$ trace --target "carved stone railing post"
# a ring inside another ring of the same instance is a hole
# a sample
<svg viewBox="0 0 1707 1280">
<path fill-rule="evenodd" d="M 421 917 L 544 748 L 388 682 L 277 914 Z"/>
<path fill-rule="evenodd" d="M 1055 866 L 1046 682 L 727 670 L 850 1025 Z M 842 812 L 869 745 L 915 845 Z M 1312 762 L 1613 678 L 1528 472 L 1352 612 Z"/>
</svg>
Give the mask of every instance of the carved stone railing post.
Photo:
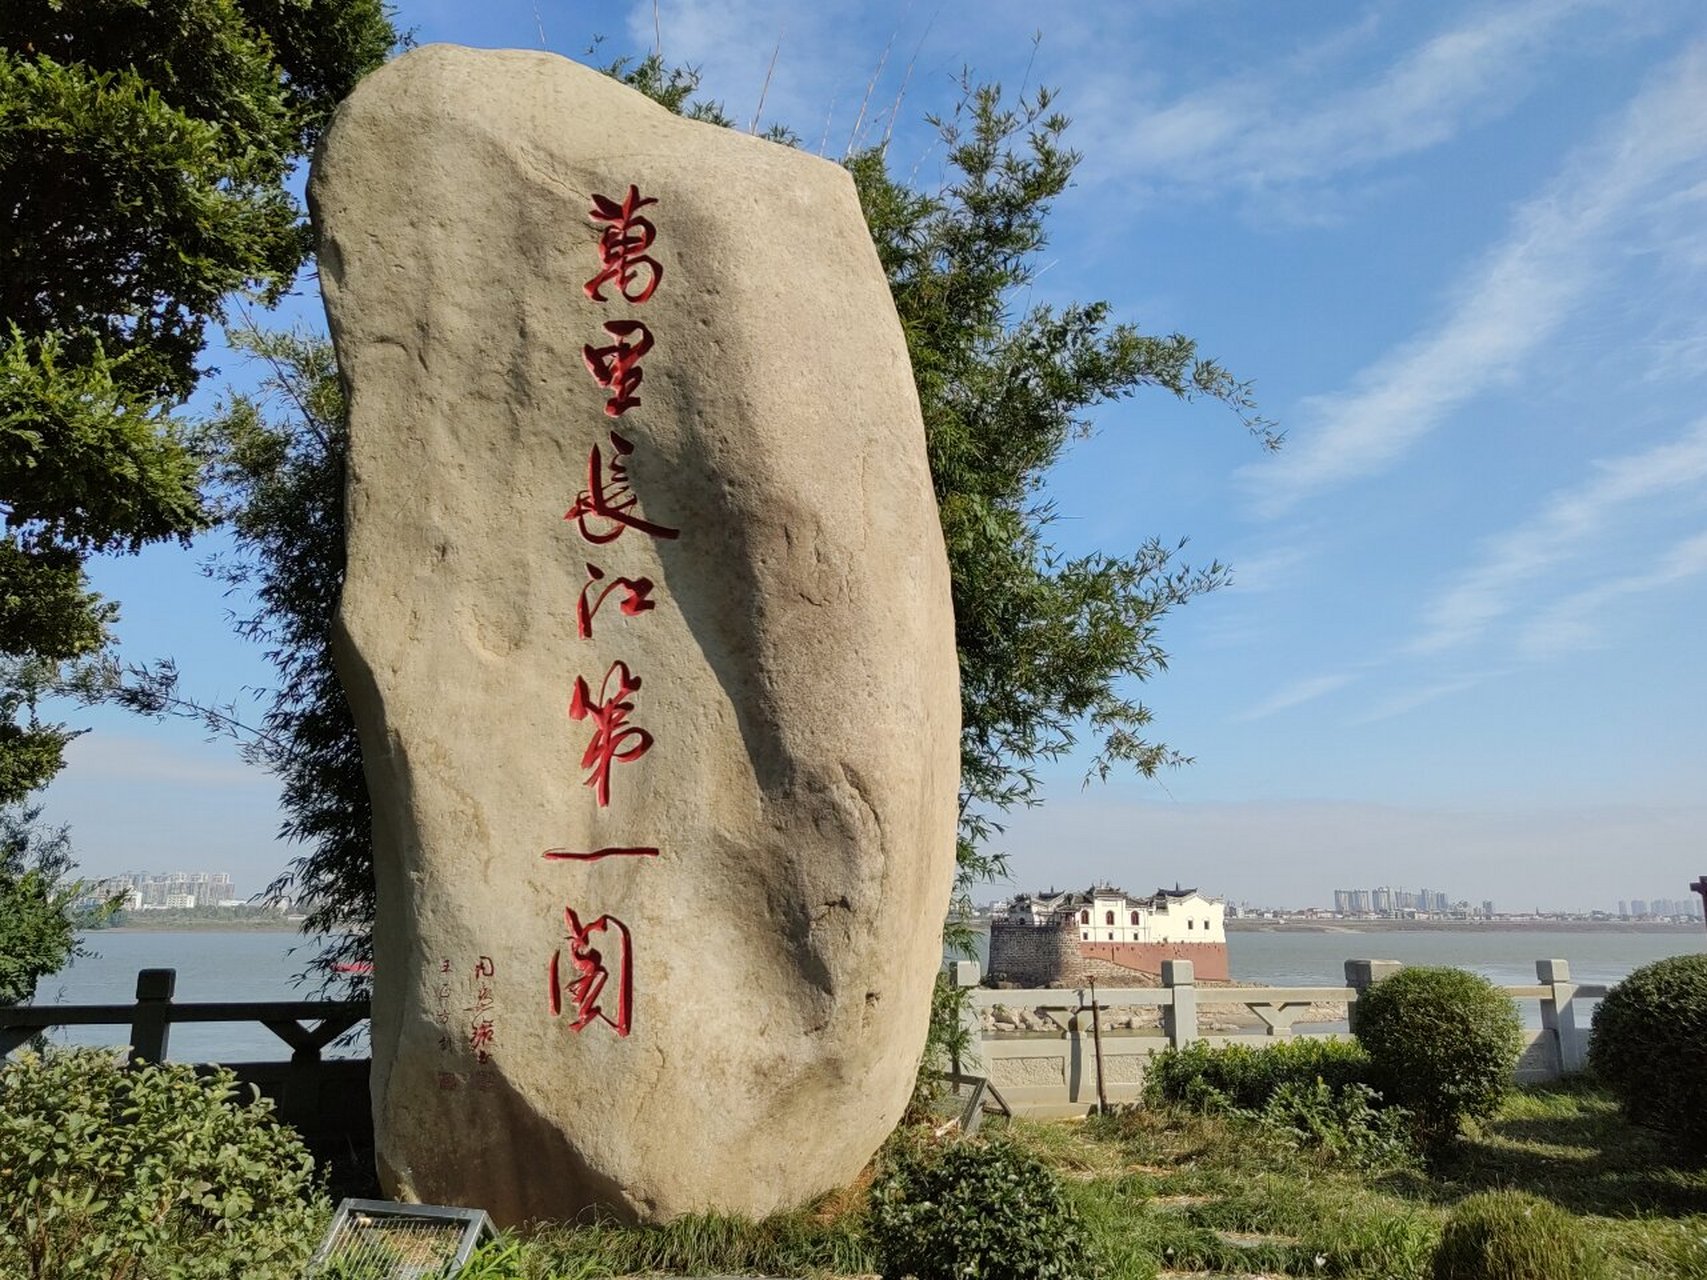
<svg viewBox="0 0 1707 1280">
<path fill-rule="evenodd" d="M 1162 985 L 1170 990 L 1171 1002 L 1164 1010 L 1164 1024 L 1170 1045 L 1177 1049 L 1185 1047 L 1199 1039 L 1197 997 L 1193 962 L 1186 960 L 1163 960 L 1162 965 Z"/>
<path fill-rule="evenodd" d="M 1346 986 L 1354 989 L 1360 998 L 1365 991 L 1376 982 L 1397 972 L 1402 966 L 1401 962 L 1386 960 L 1354 959 L 1346 961 L 1344 967 Z M 1348 1004 L 1348 1025 L 1355 1035 L 1357 1016 L 1357 999 Z"/>
<path fill-rule="evenodd" d="M 1571 979 L 1569 963 L 1561 958 L 1536 961 L 1537 976 L 1540 983 L 1551 987 L 1551 993 L 1540 1001 L 1542 1026 L 1553 1038 L 1561 1073 L 1567 1075 L 1581 1071 L 1584 1066 L 1584 1046 L 1576 1028 L 1575 999 L 1578 987 Z"/>
<path fill-rule="evenodd" d="M 984 1049 L 982 1020 L 978 1006 L 968 997 L 961 1006 L 960 1024 L 965 1034 L 966 1058 L 956 1054 L 951 1062 L 951 1068 L 954 1073 L 968 1072 L 988 1077 L 989 1065 Z M 955 987 L 969 991 L 978 987 L 982 977 L 981 966 L 978 961 L 961 959 L 945 962 L 945 970 L 949 980 Z"/>
</svg>

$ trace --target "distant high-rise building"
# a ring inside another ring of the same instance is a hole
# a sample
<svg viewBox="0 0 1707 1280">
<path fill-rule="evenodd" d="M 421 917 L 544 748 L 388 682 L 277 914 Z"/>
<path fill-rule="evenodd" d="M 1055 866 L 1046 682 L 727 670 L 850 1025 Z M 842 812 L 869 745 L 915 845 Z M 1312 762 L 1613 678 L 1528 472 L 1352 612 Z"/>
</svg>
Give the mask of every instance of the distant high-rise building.
<svg viewBox="0 0 1707 1280">
<path fill-rule="evenodd" d="M 1631 901 L 1631 915 L 1638 917 L 1642 917 L 1649 914 L 1648 903 L 1644 900 L 1635 899 Z"/>
<path fill-rule="evenodd" d="M 236 895 L 232 877 L 226 872 L 177 871 L 165 873 L 126 873 L 103 882 L 117 892 L 126 892 L 127 904 L 134 909 L 177 907 L 212 906 L 224 901 L 235 901 Z"/>
<path fill-rule="evenodd" d="M 1627 900 L 1619 900 L 1617 904 L 1617 915 L 1620 917 L 1626 917 L 1630 914 Z"/>
<path fill-rule="evenodd" d="M 1334 889 L 1333 894 L 1334 914 L 1349 916 L 1367 915 L 1388 916 L 1413 911 L 1444 915 L 1472 915 L 1477 910 L 1468 899 L 1454 900 L 1448 891 L 1427 888 L 1414 891 L 1382 885 L 1371 889 Z M 1493 901 L 1483 900 L 1480 913 L 1490 916 L 1494 914 Z"/>
</svg>

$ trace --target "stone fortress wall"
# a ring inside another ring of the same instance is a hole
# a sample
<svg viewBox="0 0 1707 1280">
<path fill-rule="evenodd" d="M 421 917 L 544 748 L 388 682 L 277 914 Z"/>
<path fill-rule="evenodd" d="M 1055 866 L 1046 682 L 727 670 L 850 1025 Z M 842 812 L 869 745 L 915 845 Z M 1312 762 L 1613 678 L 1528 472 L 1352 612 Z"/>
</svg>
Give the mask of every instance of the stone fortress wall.
<svg viewBox="0 0 1707 1280">
<path fill-rule="evenodd" d="M 1229 981 L 1230 975 L 1226 943 L 1161 942 L 1137 943 L 1080 942 L 1081 963 L 1086 973 L 1095 975 L 1099 981 L 1131 976 L 1133 972 L 1154 976 L 1160 976 L 1162 962 L 1166 960 L 1188 960 L 1193 962 L 1198 981 L 1214 982 Z"/>
<path fill-rule="evenodd" d="M 991 921 L 988 972 L 993 980 L 1034 987 L 1078 986 L 1091 976 L 1106 982 L 1132 981 L 1136 976 L 1159 977 L 1164 959 L 1192 960 L 1200 981 L 1227 981 L 1230 977 L 1225 943 L 1154 942 L 1082 942 L 1078 923 L 1070 914 L 1042 924 L 1028 924 L 999 919 Z"/>
<path fill-rule="evenodd" d="M 996 919 L 991 922 L 988 972 L 991 978 L 1028 986 L 1077 985 L 1088 975 L 1082 954 L 1078 927 L 1071 917 L 1062 917 L 1044 924 L 1025 924 Z"/>
</svg>

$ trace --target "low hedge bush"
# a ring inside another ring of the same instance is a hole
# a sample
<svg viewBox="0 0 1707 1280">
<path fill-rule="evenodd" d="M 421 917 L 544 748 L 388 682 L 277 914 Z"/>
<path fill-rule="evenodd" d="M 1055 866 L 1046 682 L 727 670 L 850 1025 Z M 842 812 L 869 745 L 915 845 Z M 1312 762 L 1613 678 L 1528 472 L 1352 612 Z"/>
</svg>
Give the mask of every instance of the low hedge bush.
<svg viewBox="0 0 1707 1280">
<path fill-rule="evenodd" d="M 1616 1093 L 1627 1116 L 1637 1123 L 1676 1132 L 1698 1155 L 1707 1156 L 1707 954 L 1672 957 L 1637 969 L 1608 993 L 1594 1016 L 1589 1052 L 1590 1067 Z"/>
<path fill-rule="evenodd" d="M 883 1276 L 936 1280 L 1080 1280 L 1097 1274 L 1089 1239 L 1058 1178 L 1035 1156 L 1011 1140 L 965 1141 L 939 1148 L 903 1138 L 890 1150 L 871 1189 L 867 1230 Z"/>
<path fill-rule="evenodd" d="M 1150 1105 L 1174 1103 L 1229 1116 L 1251 1125 L 1256 1136 L 1294 1150 L 1366 1167 L 1393 1166 L 1411 1159 L 1408 1112 L 1384 1105 L 1382 1096 L 1369 1084 L 1374 1072 L 1366 1051 L 1353 1040 L 1285 1040 L 1261 1048 L 1239 1045 L 1214 1048 L 1200 1041 L 1182 1050 L 1168 1049 L 1151 1057 L 1145 1076 L 1145 1102 Z"/>
<path fill-rule="evenodd" d="M 239 1102 L 234 1075 L 225 1069 L 203 1079 L 187 1064 L 126 1067 L 110 1051 L 82 1049 L 23 1055 L 0 1064 L 0 1275 L 46 1280 L 129 1280 L 168 1276 L 175 1280 L 295 1280 L 327 1211 L 309 1157 L 296 1133 L 275 1120 L 269 1101 Z"/>
<path fill-rule="evenodd" d="M 1480 975 L 1451 967 L 1407 967 L 1372 985 L 1356 1003 L 1354 1029 L 1372 1064 L 1374 1086 L 1385 1098 L 1411 1111 L 1419 1144 L 1427 1151 L 1438 1152 L 1456 1140 L 1462 1119 L 1491 1117 L 1509 1089 L 1521 1046 L 1521 1026 L 1513 1001 Z"/>
<path fill-rule="evenodd" d="M 1471 1196 L 1460 1202 L 1449 1215 L 1433 1258 L 1431 1280 L 1601 1280 L 1608 1275 L 1608 1264 L 1584 1221 L 1536 1196 L 1503 1189 Z"/>
<path fill-rule="evenodd" d="M 1361 1045 L 1351 1040 L 1294 1039 L 1259 1048 L 1238 1045 L 1214 1048 L 1201 1041 L 1179 1050 L 1169 1048 L 1150 1057 L 1145 1076 L 1145 1101 L 1153 1105 L 1168 1102 L 1259 1110 L 1285 1085 L 1310 1086 L 1319 1080 L 1338 1094 L 1351 1085 L 1372 1085 L 1373 1073 L 1370 1058 Z"/>
</svg>

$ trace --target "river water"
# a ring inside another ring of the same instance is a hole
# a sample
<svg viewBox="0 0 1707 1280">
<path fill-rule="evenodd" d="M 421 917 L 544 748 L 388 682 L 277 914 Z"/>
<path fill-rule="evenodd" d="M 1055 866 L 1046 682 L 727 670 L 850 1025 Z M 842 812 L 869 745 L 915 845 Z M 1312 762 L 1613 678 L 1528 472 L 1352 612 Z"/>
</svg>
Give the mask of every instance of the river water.
<svg viewBox="0 0 1707 1280">
<path fill-rule="evenodd" d="M 127 1004 L 134 1001 L 137 971 L 148 967 L 176 969 L 175 1002 L 244 1001 L 297 1001 L 317 998 L 314 984 L 295 982 L 312 954 L 313 944 L 294 932 L 261 930 L 223 931 L 103 930 L 86 935 L 84 942 L 93 955 L 74 960 L 65 970 L 40 982 L 34 1004 Z M 169 1032 L 168 1058 L 184 1061 L 280 1061 L 290 1056 L 284 1043 L 259 1023 L 174 1024 Z M 60 1028 L 49 1035 L 54 1042 L 87 1045 L 122 1045 L 129 1039 L 127 1026 Z M 327 1057 L 366 1053 L 360 1044 L 327 1050 Z"/>
<path fill-rule="evenodd" d="M 1576 981 L 1613 984 L 1639 966 L 1667 956 L 1707 951 L 1707 932 L 1488 930 L 1472 931 L 1229 932 L 1231 974 L 1236 980 L 1277 985 L 1341 985 L 1344 961 L 1353 958 L 1391 959 L 1413 964 L 1453 965 L 1474 970 L 1503 985 L 1534 984 L 1536 959 L 1566 958 Z M 81 959 L 39 985 L 37 1004 L 107 1004 L 132 1002 L 138 969 L 164 967 L 177 970 L 176 1001 L 297 1000 L 313 998 L 312 987 L 294 982 L 309 957 L 309 945 L 299 935 L 282 932 L 100 931 L 86 940 L 96 955 Z M 171 1031 L 169 1057 L 189 1061 L 279 1060 L 289 1055 L 281 1041 L 259 1024 L 177 1024 Z M 57 1030 L 52 1038 L 66 1044 L 124 1044 L 125 1027 L 89 1027 Z M 364 1052 L 358 1044 L 342 1052 Z"/>
</svg>

